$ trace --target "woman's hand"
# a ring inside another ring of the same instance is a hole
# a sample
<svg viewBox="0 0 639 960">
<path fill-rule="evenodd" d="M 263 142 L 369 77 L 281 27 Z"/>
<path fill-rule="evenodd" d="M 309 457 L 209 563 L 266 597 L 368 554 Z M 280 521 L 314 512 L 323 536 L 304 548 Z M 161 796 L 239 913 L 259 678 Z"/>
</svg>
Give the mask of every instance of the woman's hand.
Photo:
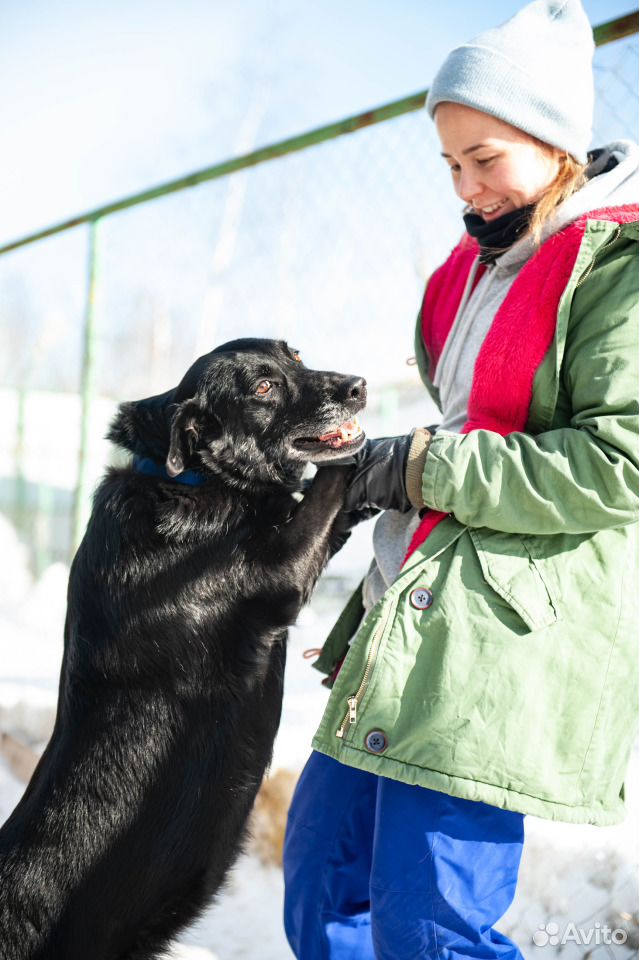
<svg viewBox="0 0 639 960">
<path fill-rule="evenodd" d="M 409 435 L 368 440 L 358 453 L 339 462 L 346 468 L 352 468 L 343 505 L 335 520 L 331 537 L 331 556 L 338 552 L 349 538 L 352 528 L 364 520 L 370 519 L 382 510 L 391 509 L 406 512 L 413 508 L 421 509 L 425 506 L 421 496 L 421 478 L 429 444 L 436 427 L 414 429 Z"/>
<path fill-rule="evenodd" d="M 352 458 L 355 465 L 348 484 L 343 509 L 344 513 L 355 514 L 353 525 L 380 510 L 391 509 L 406 512 L 413 508 L 424 508 L 421 490 L 421 478 L 432 433 L 428 428 L 417 428 L 406 435 L 368 440 L 362 449 Z"/>
</svg>

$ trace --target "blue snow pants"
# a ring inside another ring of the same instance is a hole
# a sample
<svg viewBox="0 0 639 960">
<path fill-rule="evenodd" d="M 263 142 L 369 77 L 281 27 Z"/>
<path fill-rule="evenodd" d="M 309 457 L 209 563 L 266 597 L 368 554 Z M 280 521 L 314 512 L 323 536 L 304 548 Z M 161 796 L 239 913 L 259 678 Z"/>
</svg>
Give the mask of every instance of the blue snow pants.
<svg viewBox="0 0 639 960">
<path fill-rule="evenodd" d="M 492 927 L 506 911 L 514 896 L 523 843 L 523 815 L 370 774 L 314 751 L 301 776 L 290 809 L 284 852 L 285 902 L 285 930 L 297 960 L 415 960 L 419 958 L 523 960 L 517 946 Z"/>
</svg>

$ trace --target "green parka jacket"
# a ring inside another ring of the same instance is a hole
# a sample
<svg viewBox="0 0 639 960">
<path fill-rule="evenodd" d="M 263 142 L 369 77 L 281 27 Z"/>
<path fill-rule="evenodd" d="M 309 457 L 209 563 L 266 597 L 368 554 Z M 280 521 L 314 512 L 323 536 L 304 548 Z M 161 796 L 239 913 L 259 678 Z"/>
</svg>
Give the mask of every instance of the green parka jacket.
<svg viewBox="0 0 639 960">
<path fill-rule="evenodd" d="M 362 622 L 361 589 L 352 597 L 330 635 L 315 666 L 329 675 L 347 654 L 312 745 L 322 753 L 372 773 L 527 814 L 570 822 L 615 823 L 624 817 L 623 781 L 636 729 L 639 670 L 638 566 L 639 520 L 639 222 L 617 222 L 588 215 L 580 239 L 577 256 L 558 303 L 555 335 L 535 375 L 526 429 L 506 436 L 482 428 L 466 434 L 437 434 L 431 442 L 422 477 L 423 502 L 449 514 L 405 564 L 395 581 Z M 422 379 L 436 397 L 419 325 L 415 344 Z M 414 591 L 425 586 L 434 598 L 428 609 L 416 609 Z"/>
</svg>

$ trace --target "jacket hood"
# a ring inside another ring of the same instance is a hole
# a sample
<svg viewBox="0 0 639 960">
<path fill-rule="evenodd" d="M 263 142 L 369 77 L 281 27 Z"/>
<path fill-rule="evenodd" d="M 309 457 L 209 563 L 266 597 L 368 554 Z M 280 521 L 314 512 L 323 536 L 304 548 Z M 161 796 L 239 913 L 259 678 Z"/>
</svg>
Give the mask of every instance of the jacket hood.
<svg viewBox="0 0 639 960">
<path fill-rule="evenodd" d="M 589 178 L 582 188 L 574 194 L 559 207 L 554 217 L 547 222 L 542 232 L 542 242 L 588 212 L 604 208 L 636 203 L 639 197 L 639 146 L 632 141 L 620 140 L 608 144 L 591 162 L 587 169 Z M 503 254 L 496 263 L 495 273 L 510 273 L 517 270 L 534 254 L 536 247 L 531 237 L 524 237 Z M 612 169 L 604 172 L 612 157 L 618 162 Z"/>
</svg>

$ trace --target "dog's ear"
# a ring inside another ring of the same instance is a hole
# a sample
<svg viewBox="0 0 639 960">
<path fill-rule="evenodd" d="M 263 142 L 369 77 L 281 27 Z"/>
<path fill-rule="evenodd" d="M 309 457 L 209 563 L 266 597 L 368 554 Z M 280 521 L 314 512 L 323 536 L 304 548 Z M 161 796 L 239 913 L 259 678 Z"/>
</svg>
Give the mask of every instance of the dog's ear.
<svg viewBox="0 0 639 960">
<path fill-rule="evenodd" d="M 167 412 L 172 400 L 172 391 L 163 394 L 136 401 L 125 402 L 120 404 L 106 437 L 122 448 L 142 456 L 149 456 L 162 459 L 166 454 L 169 426 L 169 417 Z"/>
<path fill-rule="evenodd" d="M 166 462 L 166 469 L 169 476 L 175 477 L 184 471 L 186 462 L 192 454 L 200 434 L 204 412 L 199 402 L 194 399 L 189 399 L 180 404 L 173 416 L 170 432 L 170 443 L 168 455 Z"/>
</svg>

